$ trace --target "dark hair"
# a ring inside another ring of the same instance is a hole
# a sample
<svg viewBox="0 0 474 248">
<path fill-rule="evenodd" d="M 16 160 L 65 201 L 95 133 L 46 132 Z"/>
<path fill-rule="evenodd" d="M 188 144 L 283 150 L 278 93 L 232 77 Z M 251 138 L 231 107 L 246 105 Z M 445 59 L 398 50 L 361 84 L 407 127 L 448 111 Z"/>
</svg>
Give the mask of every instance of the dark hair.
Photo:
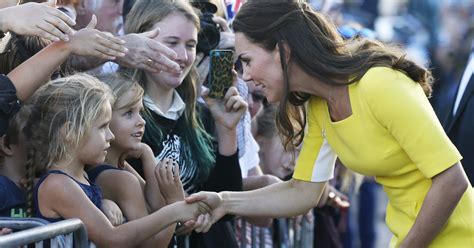
<svg viewBox="0 0 474 248">
<path fill-rule="evenodd" d="M 346 85 L 358 82 L 370 68 L 377 66 L 383 66 L 404 72 L 413 80 L 421 85 L 428 97 L 431 93 L 432 76 L 430 72 L 426 69 L 405 58 L 405 54 L 395 47 L 390 47 L 374 40 L 359 37 L 355 39 L 344 41 L 333 24 L 320 13 L 313 10 L 304 0 L 263 0 L 249 1 L 242 6 L 233 23 L 234 31 L 244 34 L 250 41 L 269 51 L 273 51 L 277 46 L 281 52 L 285 43 L 290 49 L 290 63 L 296 63 L 307 73 L 325 83 L 333 85 Z M 280 52 L 284 81 L 284 92 L 281 98 L 276 119 L 277 126 L 284 139 L 285 149 L 293 149 L 295 145 L 301 144 L 304 136 L 304 128 L 306 124 L 305 103 L 311 96 L 301 92 L 289 92 L 289 82 L 288 67 L 284 53 Z"/>
</svg>

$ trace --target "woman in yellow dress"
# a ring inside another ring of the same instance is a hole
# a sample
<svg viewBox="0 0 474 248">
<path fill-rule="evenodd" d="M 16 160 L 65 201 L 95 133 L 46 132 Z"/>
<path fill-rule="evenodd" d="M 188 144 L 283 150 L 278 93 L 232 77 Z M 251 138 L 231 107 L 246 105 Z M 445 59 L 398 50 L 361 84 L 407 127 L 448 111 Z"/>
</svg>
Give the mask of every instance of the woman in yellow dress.
<svg viewBox="0 0 474 248">
<path fill-rule="evenodd" d="M 293 179 L 257 190 L 245 192 L 198 193 L 189 197 L 188 202 L 202 200 L 213 208 L 212 217 L 207 221 L 209 225 L 226 214 L 273 217 L 292 216 L 306 212 L 317 204 L 327 181 L 332 177 L 336 156 L 350 169 L 359 173 L 372 176 L 382 185 L 389 198 L 386 221 L 393 235 L 390 247 L 474 247 L 474 194 L 460 163 L 461 156 L 444 132 L 427 98 L 431 90 L 431 75 L 429 71 L 404 57 L 401 52 L 374 41 L 361 38 L 343 41 L 335 27 L 320 14 L 312 10 L 303 0 L 260 0 L 250 1 L 243 5 L 233 24 L 236 35 L 236 51 L 243 65 L 243 78 L 262 87 L 268 102 L 280 104 L 276 122 L 289 150 L 302 142 L 302 149 L 297 161 Z M 196 231 L 207 231 L 207 225 Z"/>
</svg>

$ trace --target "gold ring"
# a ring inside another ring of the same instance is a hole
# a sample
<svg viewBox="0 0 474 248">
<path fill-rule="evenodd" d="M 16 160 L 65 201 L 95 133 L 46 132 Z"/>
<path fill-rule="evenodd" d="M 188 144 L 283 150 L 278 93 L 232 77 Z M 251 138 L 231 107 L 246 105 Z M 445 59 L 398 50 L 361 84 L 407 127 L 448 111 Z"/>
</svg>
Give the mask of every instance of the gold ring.
<svg viewBox="0 0 474 248">
<path fill-rule="evenodd" d="M 147 59 L 145 63 L 149 66 L 152 67 L 154 65 L 154 61 L 150 59 Z"/>
</svg>

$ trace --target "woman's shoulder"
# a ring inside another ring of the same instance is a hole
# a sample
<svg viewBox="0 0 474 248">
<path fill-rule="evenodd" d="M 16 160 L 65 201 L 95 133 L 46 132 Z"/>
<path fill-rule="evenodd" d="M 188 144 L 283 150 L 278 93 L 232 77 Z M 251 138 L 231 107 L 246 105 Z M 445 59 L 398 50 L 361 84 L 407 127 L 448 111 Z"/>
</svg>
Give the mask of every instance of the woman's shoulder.
<svg viewBox="0 0 474 248">
<path fill-rule="evenodd" d="M 409 89 L 420 85 L 411 79 L 404 73 L 398 70 L 393 69 L 388 67 L 381 67 L 373 67 L 368 70 L 361 78 L 356 84 L 359 89 L 367 96 L 382 97 L 387 94 L 390 94 L 400 92 L 405 92 Z"/>
</svg>

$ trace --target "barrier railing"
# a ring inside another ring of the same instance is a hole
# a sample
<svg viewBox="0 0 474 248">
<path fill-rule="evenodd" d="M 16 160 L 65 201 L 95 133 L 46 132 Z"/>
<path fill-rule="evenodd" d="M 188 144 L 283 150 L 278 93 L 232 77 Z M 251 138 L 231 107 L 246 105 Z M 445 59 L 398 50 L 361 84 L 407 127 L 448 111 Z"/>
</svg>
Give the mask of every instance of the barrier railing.
<svg viewBox="0 0 474 248">
<path fill-rule="evenodd" d="M 74 243 L 74 247 L 79 248 L 85 248 L 89 246 L 85 225 L 78 219 L 69 219 L 48 224 L 39 219 L 29 218 L 0 218 L 0 228 L 9 228 L 15 230 L 21 230 L 7 235 L 0 236 L 0 247 L 17 247 L 33 243 L 38 243 L 41 248 L 43 241 L 51 239 L 51 247 L 61 247 L 62 245 L 57 244 L 57 238 L 62 235 L 66 235 L 64 239 L 61 239 L 64 244 L 70 244 Z M 66 234 L 71 234 L 74 236 L 68 235 Z M 73 242 L 70 241 L 72 237 Z"/>
<path fill-rule="evenodd" d="M 303 216 L 292 218 L 288 218 L 274 219 L 273 221 L 277 223 L 277 226 L 274 225 L 268 228 L 251 225 L 242 218 L 238 218 L 238 224 L 236 230 L 239 234 L 239 244 L 241 248 L 266 248 L 270 247 L 285 248 L 309 248 L 313 246 L 313 225 L 314 217 L 310 215 L 311 221 Z"/>
</svg>

